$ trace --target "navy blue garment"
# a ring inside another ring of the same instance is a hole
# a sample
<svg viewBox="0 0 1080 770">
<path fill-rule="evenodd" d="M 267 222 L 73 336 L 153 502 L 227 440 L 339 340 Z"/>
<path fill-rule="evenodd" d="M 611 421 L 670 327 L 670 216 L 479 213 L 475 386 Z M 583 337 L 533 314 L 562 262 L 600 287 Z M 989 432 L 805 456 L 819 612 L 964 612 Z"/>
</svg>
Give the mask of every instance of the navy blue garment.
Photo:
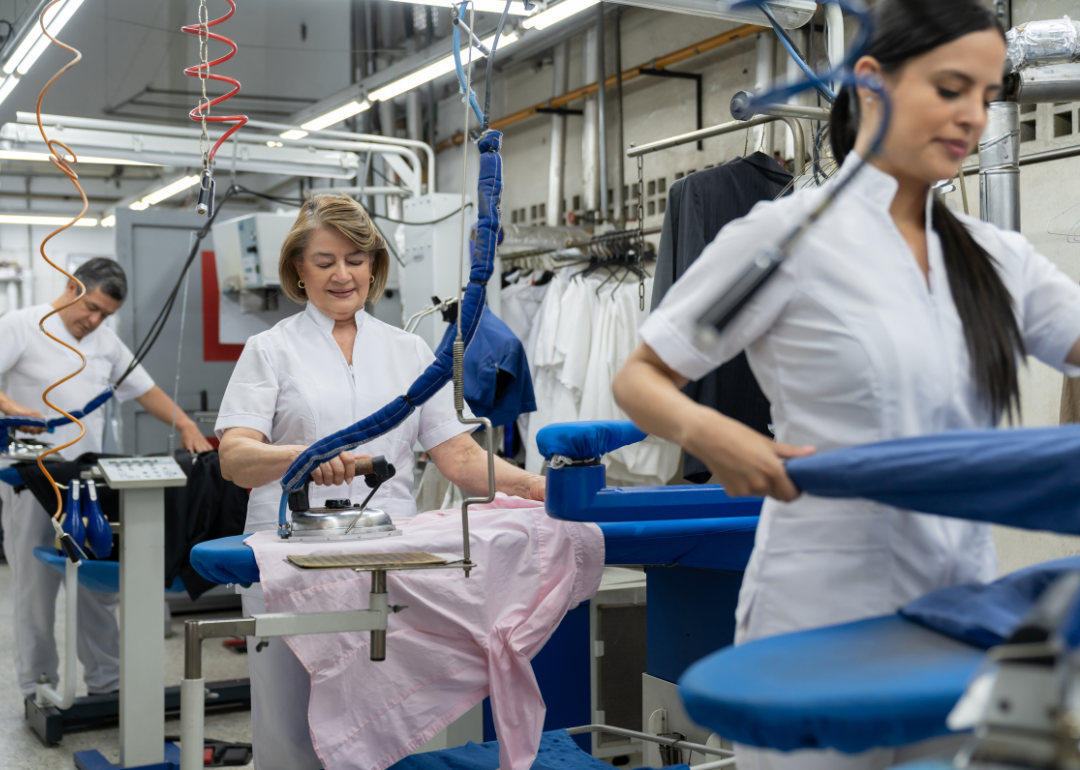
<svg viewBox="0 0 1080 770">
<path fill-rule="evenodd" d="M 498 740 L 479 744 L 471 742 L 461 747 L 411 755 L 392 765 L 389 770 L 498 770 Z M 610 770 L 611 766 L 580 750 L 564 729 L 542 733 L 538 756 L 532 766 L 532 770 Z M 664 770 L 687 770 L 687 765 L 676 765 Z"/>
<path fill-rule="evenodd" d="M 1066 573 L 1080 570 L 1080 556 L 1073 556 L 1035 565 L 1009 574 L 990 584 L 968 584 L 943 588 L 917 599 L 901 609 L 900 613 L 909 619 L 954 638 L 985 648 L 1001 644 L 1009 637 L 1033 608 L 1047 587 Z"/>
<path fill-rule="evenodd" d="M 473 341 L 467 348 L 464 359 L 464 396 L 474 416 L 490 418 L 493 426 L 512 424 L 521 414 L 537 411 L 531 375 L 523 344 L 513 332 L 488 308 L 484 308 Z M 457 332 L 456 325 L 449 325 L 435 353 L 436 357 L 452 354 L 453 343 Z"/>
<path fill-rule="evenodd" d="M 546 426 L 539 431 L 536 438 L 539 451 L 549 462 L 555 454 L 577 460 L 597 458 L 622 447 L 643 441 L 648 435 L 628 421 L 583 421 L 571 423 L 554 423 Z"/>
<path fill-rule="evenodd" d="M 842 498 L 864 498 L 910 510 L 1015 527 L 1080 535 L 1080 424 L 1048 428 L 957 431 L 851 447 L 788 461 L 788 473 L 800 491 L 819 496 Z"/>
</svg>

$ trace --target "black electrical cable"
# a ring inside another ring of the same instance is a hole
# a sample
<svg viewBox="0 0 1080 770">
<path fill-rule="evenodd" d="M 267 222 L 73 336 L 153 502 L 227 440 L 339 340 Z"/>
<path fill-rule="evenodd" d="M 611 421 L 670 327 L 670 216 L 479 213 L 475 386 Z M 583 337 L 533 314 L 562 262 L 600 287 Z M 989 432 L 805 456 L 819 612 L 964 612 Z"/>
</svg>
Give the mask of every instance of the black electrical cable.
<svg viewBox="0 0 1080 770">
<path fill-rule="evenodd" d="M 307 199 L 292 199 L 265 194 L 237 185 L 232 185 L 226 191 L 215 207 L 213 214 L 196 233 L 195 240 L 174 286 L 149 331 L 135 350 L 132 361 L 113 387 L 117 389 L 142 361 L 155 344 L 166 324 L 178 297 L 187 273 L 199 252 L 200 245 L 208 234 L 218 215 L 229 199 L 239 193 L 249 194 L 261 198 L 289 205 L 303 205 Z M 440 223 L 458 214 L 465 208 L 473 206 L 472 202 L 468 202 L 453 212 L 430 222 L 405 222 L 369 212 L 370 215 L 395 223 L 413 226 L 422 226 Z M 401 264 L 401 259 L 387 242 L 387 248 Z"/>
<path fill-rule="evenodd" d="M 484 117 L 481 131 L 487 131 L 490 123 L 490 102 L 492 89 L 493 73 L 496 52 L 500 37 L 513 0 L 507 0 L 506 5 L 500 19 L 491 47 L 487 62 L 485 96 L 483 115 Z"/>
<path fill-rule="evenodd" d="M 371 218 L 376 218 L 396 224 L 400 224 L 408 226 L 424 226 L 436 224 L 451 218 L 461 212 L 463 208 L 471 208 L 474 204 L 470 201 L 454 211 L 437 219 L 424 222 L 412 222 L 393 218 L 367 210 L 363 205 L 359 204 Z M 287 205 L 302 206 L 310 199 L 306 198 L 288 198 L 261 193 L 238 185 L 236 191 Z"/>
<path fill-rule="evenodd" d="M 0 19 L 0 23 L 8 26 L 7 32 L 4 36 L 2 42 L 0 42 L 0 54 L 4 51 L 11 40 L 13 36 L 14 26 L 11 22 L 4 19 Z"/>
<path fill-rule="evenodd" d="M 773 12 L 763 1 L 758 7 L 767 17 L 776 33 L 787 45 L 789 54 L 795 58 L 805 72 L 809 73 L 813 72 L 797 45 L 780 23 Z M 815 89 L 831 104 L 833 100 L 831 95 L 823 85 L 815 83 Z"/>
<path fill-rule="evenodd" d="M 215 208 L 213 213 L 198 231 L 188 256 L 174 287 L 150 329 L 134 353 L 132 362 L 113 387 L 117 389 L 142 361 L 158 339 L 171 313 L 185 277 L 195 258 L 199 253 L 199 248 L 226 202 L 240 189 L 233 185 L 228 188 Z"/>
</svg>

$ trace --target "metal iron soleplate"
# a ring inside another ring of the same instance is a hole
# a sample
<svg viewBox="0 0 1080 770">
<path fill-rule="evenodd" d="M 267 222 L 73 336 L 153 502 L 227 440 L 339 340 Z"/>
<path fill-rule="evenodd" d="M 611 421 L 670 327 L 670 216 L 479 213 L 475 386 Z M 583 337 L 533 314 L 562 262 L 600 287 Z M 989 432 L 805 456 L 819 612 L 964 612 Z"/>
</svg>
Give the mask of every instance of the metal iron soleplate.
<svg viewBox="0 0 1080 770">
<path fill-rule="evenodd" d="M 396 552 L 390 553 L 339 554 L 321 555 L 290 555 L 285 558 L 295 566 L 305 569 L 361 568 L 365 570 L 395 568 L 414 566 L 447 564 L 446 559 L 427 552 Z"/>
</svg>

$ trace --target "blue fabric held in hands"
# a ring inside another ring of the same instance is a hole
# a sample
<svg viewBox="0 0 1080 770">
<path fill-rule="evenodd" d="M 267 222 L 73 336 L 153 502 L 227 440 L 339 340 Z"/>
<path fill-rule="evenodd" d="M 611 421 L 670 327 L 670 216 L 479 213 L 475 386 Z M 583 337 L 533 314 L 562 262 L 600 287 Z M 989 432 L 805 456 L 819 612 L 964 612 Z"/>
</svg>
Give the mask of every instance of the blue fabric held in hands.
<svg viewBox="0 0 1080 770">
<path fill-rule="evenodd" d="M 640 442 L 648 436 L 629 421 L 583 421 L 572 423 L 553 423 L 542 428 L 537 434 L 536 440 L 540 452 L 548 461 L 556 454 L 575 460 L 597 458 L 622 447 Z"/>
<path fill-rule="evenodd" d="M 983 648 L 995 646 L 1005 641 L 1034 607 L 1047 587 L 1064 574 L 1080 570 L 1080 556 L 1073 556 L 1035 565 L 1009 574 L 989 584 L 971 584 L 952 586 L 940 589 L 913 601 L 899 611 L 903 616 L 946 635 Z"/>
<path fill-rule="evenodd" d="M 745 569 L 752 550 L 758 517 L 732 517 L 719 519 L 665 520 L 647 522 L 603 523 L 599 525 L 605 539 L 605 563 L 610 564 L 677 565 L 710 569 L 740 571 Z M 198 543 L 190 552 L 190 562 L 197 572 L 207 579 L 220 584 L 247 584 L 259 582 L 259 569 L 252 550 L 243 541 L 250 535 L 240 535 Z"/>
<path fill-rule="evenodd" d="M 464 358 L 464 396 L 474 415 L 490 419 L 494 427 L 512 423 L 522 414 L 536 411 L 536 404 L 532 379 L 523 344 L 513 332 L 488 308 L 482 308 L 479 326 Z M 452 354 L 453 341 L 456 337 L 456 325 L 449 325 L 435 353 L 436 357 Z"/>
<path fill-rule="evenodd" d="M 16 467 L 11 466 L 0 470 L 0 483 L 4 483 L 10 486 L 19 486 L 23 483 L 21 475 Z"/>
<path fill-rule="evenodd" d="M 50 430 L 72 422 L 67 417 L 61 417 L 48 420 L 41 418 L 14 416 L 0 418 L 0 432 L 12 427 L 32 426 L 44 427 Z M 81 419 L 103 405 L 113 397 L 113 390 L 109 388 L 87 403 L 82 409 L 70 413 L 77 419 Z"/>
<path fill-rule="evenodd" d="M 957 431 L 839 449 L 789 461 L 786 469 L 797 487 L 804 492 L 822 497 L 864 498 L 910 510 L 1015 527 L 1080 535 L 1080 424 L 1049 428 Z"/>
<path fill-rule="evenodd" d="M 469 742 L 464 746 L 437 751 L 410 755 L 391 766 L 388 770 L 498 770 L 498 740 L 479 744 Z M 611 766 L 582 751 L 564 729 L 542 733 L 538 754 L 531 770 L 610 770 Z M 687 770 L 687 765 L 675 765 L 664 770 Z"/>
<path fill-rule="evenodd" d="M 847 753 L 857 753 L 877 747 L 895 747 L 949 734 L 945 720 L 985 656 L 983 649 L 959 642 L 894 614 L 847 624 L 761 639 L 736 647 L 728 647 L 693 664 L 678 681 L 684 704 L 692 720 L 738 743 L 784 751 L 831 748 Z"/>
<path fill-rule="evenodd" d="M 397 398 L 375 413 L 344 429 L 319 440 L 306 449 L 288 469 L 281 482 L 284 491 L 279 512 L 279 523 L 284 524 L 288 493 L 302 487 L 315 467 L 345 451 L 351 450 L 393 429 L 449 382 L 452 377 L 452 356 L 445 355 L 437 358 L 416 380 L 405 395 Z M 501 217 L 499 206 L 502 191 L 501 134 L 492 130 L 479 141 L 480 162 L 478 198 L 479 220 L 468 285 L 463 296 L 461 309 L 462 333 L 467 348 L 476 333 L 486 296 L 486 284 L 493 271 L 494 256 Z"/>
</svg>

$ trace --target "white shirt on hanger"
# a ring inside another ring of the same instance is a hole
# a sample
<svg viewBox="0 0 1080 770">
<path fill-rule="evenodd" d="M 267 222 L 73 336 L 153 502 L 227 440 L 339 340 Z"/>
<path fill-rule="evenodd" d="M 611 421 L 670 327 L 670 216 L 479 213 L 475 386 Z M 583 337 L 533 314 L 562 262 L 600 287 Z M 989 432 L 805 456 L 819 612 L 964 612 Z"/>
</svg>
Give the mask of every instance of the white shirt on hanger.
<svg viewBox="0 0 1080 770">
<path fill-rule="evenodd" d="M 746 349 L 751 366 L 771 404 L 777 441 L 826 449 L 956 429 L 992 427 L 994 419 L 975 391 L 962 324 L 952 298 L 939 237 L 929 228 L 929 286 L 889 212 L 899 184 L 894 178 L 870 166 L 862 170 L 774 276 L 709 348 L 696 343 L 694 323 L 749 261 L 789 232 L 826 194 L 825 188 L 808 189 L 776 202 L 758 204 L 749 215 L 728 225 L 675 285 L 641 330 L 643 338 L 665 363 L 684 376 L 696 380 Z M 831 500 L 804 495 L 789 505 L 767 499 L 739 601 L 739 641 L 893 612 L 914 598 L 946 585 L 994 579 L 996 560 L 989 526 L 905 511 L 861 500 Z M 1064 361 L 1080 335 L 1080 287 L 1034 249 L 1024 237 L 961 215 L 976 240 L 991 254 L 1012 297 L 1028 353 L 1074 377 L 1080 372 Z M 857 159 L 853 153 L 840 174 L 850 174 Z"/>
<path fill-rule="evenodd" d="M 350 368 L 332 335 L 334 322 L 309 303 L 304 311 L 279 322 L 272 329 L 249 338 L 235 368 L 222 401 L 215 430 L 219 439 L 227 428 L 242 427 L 259 431 L 274 445 L 297 444 L 307 446 L 366 417 L 404 393 L 435 358 L 423 339 L 384 323 L 360 310 L 356 315 L 357 331 Z M 453 405 L 452 389 L 448 384 L 397 427 L 354 450 L 354 454 L 383 455 L 396 467 L 396 475 L 383 485 L 369 504 L 397 517 L 417 514 L 412 492 L 415 442 L 428 450 L 474 427 L 458 423 Z M 245 532 L 276 528 L 282 488 L 278 480 L 251 491 Z M 362 477 L 355 478 L 351 485 L 310 487 L 313 507 L 330 498 L 363 499 L 370 491 Z"/>
<path fill-rule="evenodd" d="M 48 303 L 6 312 L 0 319 L 0 376 L 4 376 L 2 391 L 19 404 L 37 410 L 49 420 L 64 416 L 45 405 L 41 395 L 46 387 L 75 371 L 81 365 L 78 356 L 47 337 L 39 328 L 39 320 L 54 309 Z M 70 412 L 80 409 L 118 380 L 133 360 L 133 354 L 111 329 L 102 325 L 78 341 L 70 334 L 58 315 L 53 315 L 44 323 L 49 332 L 81 351 L 87 360 L 86 368 L 78 375 L 50 392 L 50 400 Z M 87 432 L 81 441 L 59 453 L 65 460 L 73 460 L 85 452 L 101 452 L 105 434 L 105 406 L 81 418 Z M 120 403 L 144 396 L 155 384 L 143 367 L 138 365 L 116 391 L 113 397 Z M 33 436 L 54 446 L 66 443 L 78 436 L 79 428 L 73 422 L 56 428 L 53 433 Z"/>
</svg>

